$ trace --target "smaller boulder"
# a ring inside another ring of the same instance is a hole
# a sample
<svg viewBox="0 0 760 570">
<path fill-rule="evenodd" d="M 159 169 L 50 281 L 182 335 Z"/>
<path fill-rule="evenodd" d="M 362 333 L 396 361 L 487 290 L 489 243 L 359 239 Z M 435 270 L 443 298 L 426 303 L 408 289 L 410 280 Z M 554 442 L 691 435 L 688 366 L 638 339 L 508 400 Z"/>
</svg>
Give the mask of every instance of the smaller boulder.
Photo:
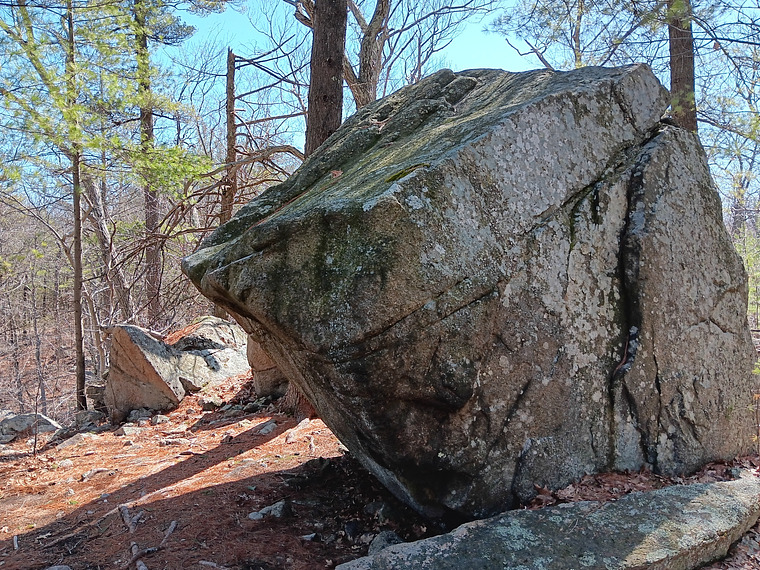
<svg viewBox="0 0 760 570">
<path fill-rule="evenodd" d="M 110 368 L 106 383 L 105 401 L 113 422 L 122 422 L 132 410 L 140 408 L 151 408 L 157 410 L 166 410 L 175 408 L 185 395 L 185 390 L 179 379 L 177 371 L 177 357 L 173 350 L 148 330 L 132 325 L 113 326 L 109 331 L 111 336 Z"/>
<path fill-rule="evenodd" d="M 75 421 L 77 428 L 81 429 L 90 426 L 95 426 L 104 420 L 106 416 L 103 412 L 96 410 L 81 410 L 75 414 Z"/>
<path fill-rule="evenodd" d="M 247 335 L 240 326 L 225 320 L 209 316 L 200 319 L 192 325 L 189 332 L 170 345 L 179 356 L 178 368 L 180 380 L 187 392 L 196 392 L 208 385 L 215 385 L 231 377 L 247 373 L 250 367 L 246 353 Z"/>
<path fill-rule="evenodd" d="M 156 333 L 129 324 L 111 327 L 111 367 L 106 379 L 105 392 L 105 402 L 113 422 L 123 421 L 132 409 L 145 408 L 157 411 L 174 409 L 188 392 L 194 392 L 210 384 L 218 384 L 231 377 L 247 372 L 249 368 L 246 355 L 246 335 L 239 326 L 215 317 L 205 317 L 191 325 L 164 338 Z"/>
<path fill-rule="evenodd" d="M 61 429 L 61 425 L 42 414 L 29 413 L 25 414 L 20 414 L 9 416 L 0 421 L 0 436 L 15 436 L 25 431 L 36 430 L 39 432 L 47 432 L 54 431 Z"/>
</svg>

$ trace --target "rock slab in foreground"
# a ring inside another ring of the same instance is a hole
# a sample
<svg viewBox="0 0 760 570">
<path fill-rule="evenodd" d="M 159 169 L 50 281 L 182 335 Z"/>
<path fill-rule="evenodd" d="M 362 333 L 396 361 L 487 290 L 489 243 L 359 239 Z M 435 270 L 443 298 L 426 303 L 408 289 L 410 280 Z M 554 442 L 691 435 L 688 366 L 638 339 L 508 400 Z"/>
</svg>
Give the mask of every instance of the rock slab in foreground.
<svg viewBox="0 0 760 570">
<path fill-rule="evenodd" d="M 488 519 L 462 525 L 451 533 L 415 542 L 392 546 L 375 555 L 339 565 L 336 570 L 482 570 L 511 568 L 526 570 L 688 570 L 725 556 L 729 547 L 754 525 L 760 514 L 760 481 L 752 474 L 736 481 L 671 487 L 655 491 L 630 494 L 619 500 L 605 503 L 581 502 L 535 510 L 514 511 Z"/>
<path fill-rule="evenodd" d="M 261 194 L 184 260 L 183 269 L 204 294 L 229 310 L 307 397 L 337 436 L 393 493 L 424 514 L 456 521 L 491 515 L 535 496 L 535 485 L 558 489 L 587 473 L 647 466 L 666 475 L 694 471 L 706 462 L 750 452 L 754 430 L 751 415 L 753 349 L 746 321 L 746 274 L 723 226 L 720 204 L 697 137 L 659 122 L 670 98 L 648 68 L 640 65 L 615 69 L 587 68 L 569 72 L 538 71 L 515 74 L 495 70 L 441 71 L 354 114 L 288 181 Z"/>
</svg>

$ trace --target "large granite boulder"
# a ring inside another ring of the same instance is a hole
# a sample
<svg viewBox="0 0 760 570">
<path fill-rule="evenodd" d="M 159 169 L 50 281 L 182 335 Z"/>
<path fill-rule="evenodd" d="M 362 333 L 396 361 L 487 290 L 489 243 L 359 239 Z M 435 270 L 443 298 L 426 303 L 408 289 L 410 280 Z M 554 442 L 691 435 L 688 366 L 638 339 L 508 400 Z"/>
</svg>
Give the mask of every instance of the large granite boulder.
<svg viewBox="0 0 760 570">
<path fill-rule="evenodd" d="M 692 471 L 705 462 L 750 451 L 754 429 L 746 407 L 751 403 L 753 350 L 746 322 L 746 275 L 722 224 L 720 204 L 697 136 L 659 121 L 668 104 L 668 94 L 645 65 L 615 69 L 587 68 L 565 73 L 540 71 L 515 74 L 496 70 L 443 71 L 366 107 L 353 116 L 286 182 L 267 191 L 209 237 L 182 267 L 204 294 L 230 311 L 310 400 L 339 439 L 395 494 L 424 514 L 456 520 L 493 514 L 534 496 L 535 485 L 559 488 L 588 472 L 646 467 L 668 474 Z"/>
</svg>

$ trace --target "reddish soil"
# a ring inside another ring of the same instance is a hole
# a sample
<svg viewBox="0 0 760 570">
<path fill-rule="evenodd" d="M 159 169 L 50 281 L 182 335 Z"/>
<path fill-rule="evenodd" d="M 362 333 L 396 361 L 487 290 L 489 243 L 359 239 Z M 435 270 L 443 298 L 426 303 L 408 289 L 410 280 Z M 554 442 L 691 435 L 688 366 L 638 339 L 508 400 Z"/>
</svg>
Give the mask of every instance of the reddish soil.
<svg viewBox="0 0 760 570">
<path fill-rule="evenodd" d="M 148 570 L 172 570 L 222 568 L 246 570 L 328 568 L 366 554 L 369 542 L 380 530 L 393 530 L 405 540 L 414 540 L 442 532 L 396 500 L 344 450 L 326 426 L 318 419 L 299 421 L 279 412 L 275 403 L 259 413 L 202 412 L 197 396 L 188 396 L 165 424 L 143 426 L 138 435 L 117 435 L 114 429 L 91 435 L 77 435 L 65 443 L 40 441 L 41 450 L 32 455 L 28 437 L 4 447 L 0 460 L 0 569 L 42 569 L 55 564 L 66 564 L 74 570 L 135 569 L 132 543 Z M 528 508 L 579 500 L 612 500 L 633 491 L 645 491 L 671 484 L 731 479 L 731 466 L 758 467 L 758 458 L 745 458 L 731 465 L 713 464 L 689 479 L 667 479 L 646 472 L 589 476 L 561 491 L 542 490 Z M 713 569 L 760 568 L 759 525 L 750 531 L 725 560 L 707 567 Z M 246 403 L 254 397 L 246 377 L 216 392 L 229 402 Z M 281 518 L 249 519 L 247 515 L 282 500 L 288 501 L 291 513 Z M 258 430 L 272 420 L 277 428 L 263 436 Z M 132 533 L 124 520 L 121 504 L 133 522 Z"/>
<path fill-rule="evenodd" d="M 139 435 L 119 436 L 114 429 L 86 437 L 78 444 L 57 448 L 53 441 L 34 456 L 26 437 L 7 446 L 0 463 L 0 569 L 35 569 L 63 563 L 75 570 L 127 568 L 132 541 L 142 550 L 159 546 L 173 521 L 177 527 L 158 550 L 140 558 L 150 570 L 228 568 L 258 570 L 274 568 L 303 569 L 328 568 L 366 554 L 369 542 L 380 530 L 393 530 L 407 541 L 434 534 L 431 526 L 394 498 L 355 462 L 320 419 L 297 421 L 271 407 L 266 411 L 225 417 L 224 412 L 203 412 L 196 396 L 188 396 L 165 424 L 143 426 Z M 289 502 L 292 513 L 286 517 L 250 520 L 247 515 L 284 499 Z M 251 397 L 248 383 L 214 391 L 229 401 L 248 401 Z M 117 506 L 126 504 L 130 517 L 143 513 L 131 534 Z M 265 436 L 257 431 L 272 419 L 278 427 Z M 18 549 L 14 549 L 13 536 L 17 537 Z M 174 445 L 161 445 L 173 439 Z"/>
</svg>

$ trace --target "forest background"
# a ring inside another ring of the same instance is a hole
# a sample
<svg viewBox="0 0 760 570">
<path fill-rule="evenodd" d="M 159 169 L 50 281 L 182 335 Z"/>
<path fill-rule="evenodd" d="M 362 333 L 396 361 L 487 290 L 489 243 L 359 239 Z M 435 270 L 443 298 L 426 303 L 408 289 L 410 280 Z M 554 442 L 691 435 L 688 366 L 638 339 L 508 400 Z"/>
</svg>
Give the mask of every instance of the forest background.
<svg viewBox="0 0 760 570">
<path fill-rule="evenodd" d="M 309 102 L 309 83 L 322 74 L 312 50 L 312 34 L 341 32 L 343 106 L 337 119 L 458 59 L 456 38 L 463 32 L 484 37 L 463 48 L 476 53 L 495 39 L 515 54 L 509 68 L 569 69 L 586 65 L 616 65 L 644 61 L 674 93 L 671 113 L 678 124 L 700 133 L 722 201 L 726 226 L 745 262 L 750 281 L 749 316 L 751 327 L 760 328 L 760 204 L 757 90 L 760 79 L 760 5 L 742 0 L 382 0 L 278 0 L 0 0 L 0 409 L 22 412 L 37 410 L 64 422 L 86 405 L 85 387 L 100 384 L 108 368 L 108 327 L 129 322 L 161 332 L 184 325 L 197 316 L 216 311 L 180 274 L 180 261 L 211 230 L 231 217 L 238 207 L 294 171 L 304 159 L 308 117 L 322 117 Z M 223 12 L 239 32 L 233 50 L 225 30 L 194 37 L 194 25 L 209 30 L 205 18 L 218 19 Z M 346 31 L 320 27 L 318 11 L 330 8 L 346 15 Z M 249 41 L 238 41 L 247 28 Z"/>
</svg>

